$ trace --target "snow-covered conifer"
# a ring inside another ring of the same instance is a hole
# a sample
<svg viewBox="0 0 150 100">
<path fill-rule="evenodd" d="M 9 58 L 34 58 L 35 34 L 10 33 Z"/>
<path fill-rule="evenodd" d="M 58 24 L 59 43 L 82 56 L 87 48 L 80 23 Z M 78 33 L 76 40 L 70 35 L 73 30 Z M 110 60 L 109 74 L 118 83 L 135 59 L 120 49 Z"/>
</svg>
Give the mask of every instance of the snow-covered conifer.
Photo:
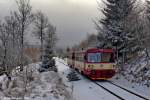
<svg viewBox="0 0 150 100">
<path fill-rule="evenodd" d="M 126 47 L 127 43 L 132 40 L 133 40 L 134 37 L 131 31 L 128 26 L 130 26 L 130 25 L 129 21 L 133 19 L 129 19 L 130 16 L 134 10 L 134 5 L 136 1 L 137 0 L 108 0 L 105 2 L 104 0 L 104 4 L 106 5 L 102 11 L 104 15 L 104 18 L 101 19 L 97 22 L 96 23 L 97 29 L 99 34 L 98 39 L 100 43 L 100 47 L 110 48 L 114 48 L 118 51 L 117 54 L 117 58 L 125 52 L 127 48 Z"/>
<path fill-rule="evenodd" d="M 57 72 L 57 69 L 55 65 L 55 60 L 53 59 L 54 55 L 54 49 L 57 38 L 56 37 L 56 28 L 52 25 L 49 23 L 48 26 L 48 30 L 47 31 L 45 43 L 44 48 L 44 53 L 42 62 L 41 69 L 38 70 L 43 71 L 47 71 L 48 70 Z"/>
</svg>

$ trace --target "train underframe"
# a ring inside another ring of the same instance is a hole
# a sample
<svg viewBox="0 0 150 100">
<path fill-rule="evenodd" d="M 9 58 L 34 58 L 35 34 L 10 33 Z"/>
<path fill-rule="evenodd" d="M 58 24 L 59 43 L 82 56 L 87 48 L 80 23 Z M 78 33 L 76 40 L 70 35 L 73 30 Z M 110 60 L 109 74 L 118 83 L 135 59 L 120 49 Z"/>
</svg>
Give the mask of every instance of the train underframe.
<svg viewBox="0 0 150 100">
<path fill-rule="evenodd" d="M 114 69 L 104 69 L 102 70 L 84 70 L 84 72 L 83 73 L 91 79 L 96 80 L 107 80 L 113 77 L 115 74 L 116 73 Z"/>
<path fill-rule="evenodd" d="M 80 71 L 82 75 L 83 74 L 93 80 L 106 80 L 110 79 L 116 74 L 116 70 L 114 69 L 100 69 L 96 70 L 98 69 L 94 70 L 88 69 L 81 70 L 77 68 L 72 65 L 70 65 L 70 68 L 72 68 L 79 71 L 79 73 Z"/>
</svg>

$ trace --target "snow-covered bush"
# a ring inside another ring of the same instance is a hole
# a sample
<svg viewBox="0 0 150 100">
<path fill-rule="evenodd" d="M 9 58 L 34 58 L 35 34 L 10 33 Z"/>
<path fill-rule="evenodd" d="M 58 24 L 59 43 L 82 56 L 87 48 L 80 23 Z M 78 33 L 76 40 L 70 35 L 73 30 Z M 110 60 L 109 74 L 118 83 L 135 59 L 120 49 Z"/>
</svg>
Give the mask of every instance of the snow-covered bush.
<svg viewBox="0 0 150 100">
<path fill-rule="evenodd" d="M 71 81 L 76 81 L 80 80 L 80 79 L 75 71 L 71 71 L 67 76 L 68 80 Z"/>
<path fill-rule="evenodd" d="M 57 72 L 57 68 L 55 64 L 55 60 L 53 59 L 51 60 L 44 60 L 40 66 L 42 67 L 39 68 L 39 72 L 52 71 L 53 71 Z"/>
<path fill-rule="evenodd" d="M 140 56 L 137 58 L 133 60 L 129 63 L 125 65 L 124 66 L 124 71 L 121 72 L 121 73 L 128 81 L 136 83 L 143 85 L 146 85 L 148 88 L 150 85 L 150 64 L 147 63 L 147 60 L 146 56 L 142 55 L 143 56 Z"/>
<path fill-rule="evenodd" d="M 44 53 L 42 59 L 43 57 L 41 67 L 39 70 L 40 72 L 47 71 L 53 71 L 57 72 L 57 68 L 55 64 L 55 60 L 53 59 L 54 55 L 54 48 L 56 40 L 56 29 L 53 25 L 49 24 L 48 23 L 48 28 L 47 32 L 46 37 L 44 48 Z"/>
<path fill-rule="evenodd" d="M 53 71 L 49 71 L 41 73 L 39 73 L 38 69 L 39 67 L 34 64 L 29 64 L 31 65 L 27 66 L 27 70 L 25 67 L 24 70 L 21 72 L 13 72 L 12 78 L 11 82 L 10 79 L 9 81 L 6 75 L 1 76 L 0 79 L 0 100 L 4 100 L 4 97 L 11 98 L 19 98 L 22 100 L 23 97 L 26 97 L 23 99 L 28 100 L 50 100 L 48 99 L 57 100 L 72 100 L 72 97 L 70 92 L 66 89 L 66 85 L 63 82 L 58 73 L 57 73 Z M 35 64 L 38 65 L 40 64 Z"/>
</svg>

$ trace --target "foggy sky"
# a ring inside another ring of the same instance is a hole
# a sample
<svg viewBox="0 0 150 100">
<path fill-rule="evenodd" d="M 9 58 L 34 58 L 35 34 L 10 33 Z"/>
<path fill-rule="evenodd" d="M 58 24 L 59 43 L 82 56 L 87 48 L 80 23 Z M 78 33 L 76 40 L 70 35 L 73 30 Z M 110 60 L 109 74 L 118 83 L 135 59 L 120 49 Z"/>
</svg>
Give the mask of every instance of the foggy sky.
<svg viewBox="0 0 150 100">
<path fill-rule="evenodd" d="M 57 33 L 59 41 L 58 40 L 57 46 L 59 46 L 64 47 L 73 45 L 78 43 L 86 37 L 87 33 L 96 33 L 95 27 L 92 21 L 92 19 L 95 19 L 100 14 L 97 8 L 98 8 L 98 6 L 96 0 L 31 0 L 31 2 L 34 11 L 40 10 L 46 14 L 49 18 L 51 23 L 57 28 Z M 4 16 L 9 14 L 9 11 L 15 9 L 15 0 L 0 0 L 0 18 L 3 18 Z M 32 42 L 36 40 L 28 36 L 28 40 L 32 40 Z"/>
</svg>

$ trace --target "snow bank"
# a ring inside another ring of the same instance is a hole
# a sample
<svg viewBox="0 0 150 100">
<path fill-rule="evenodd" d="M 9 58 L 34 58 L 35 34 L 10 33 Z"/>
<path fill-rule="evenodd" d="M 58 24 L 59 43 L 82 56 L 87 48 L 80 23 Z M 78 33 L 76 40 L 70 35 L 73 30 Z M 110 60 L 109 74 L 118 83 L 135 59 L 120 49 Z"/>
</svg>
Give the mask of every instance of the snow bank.
<svg viewBox="0 0 150 100">
<path fill-rule="evenodd" d="M 149 97 L 150 99 L 150 65 L 146 62 L 149 61 L 150 64 L 150 60 L 148 60 L 147 60 L 145 55 L 144 54 L 140 54 L 142 55 L 138 57 L 133 59 L 134 60 L 130 61 L 130 63 L 125 64 L 123 68 L 125 69 L 120 73 L 119 73 L 111 80 L 114 82 L 118 84 L 122 85 L 126 87 L 131 88 L 136 91 L 143 95 L 145 95 Z"/>
<path fill-rule="evenodd" d="M 26 100 L 72 100 L 71 95 L 67 90 L 65 84 L 64 86 L 63 82 L 58 73 L 48 71 L 48 72 L 39 73 L 37 69 L 39 68 L 39 64 L 30 64 L 30 65 L 25 67 L 23 72 L 21 73 L 19 73 L 15 71 L 12 72 L 12 78 L 11 82 L 4 74 L 4 76 L 0 76 L 0 100 L 5 100 L 20 99 L 24 98 Z"/>
<path fill-rule="evenodd" d="M 142 57 L 137 57 L 139 58 L 135 59 L 130 63 L 125 65 L 124 67 L 124 71 L 121 73 L 125 78 L 126 79 L 131 82 L 136 83 L 138 83 L 140 85 L 147 85 L 145 86 L 150 87 L 150 64 L 148 64 L 145 56 L 140 56 Z M 149 61 L 150 63 L 150 60 Z"/>
<path fill-rule="evenodd" d="M 110 94 L 106 91 L 101 88 L 97 85 L 93 83 L 93 82 L 88 79 L 84 77 L 82 77 L 79 73 L 78 75 L 81 80 L 75 81 L 68 81 L 68 79 L 66 78 L 69 73 L 72 72 L 72 69 L 68 68 L 70 67 L 66 65 L 66 61 L 58 58 L 54 58 L 56 59 L 56 64 L 58 67 L 59 73 L 62 78 L 64 83 L 66 84 L 68 92 L 69 91 L 70 91 L 74 99 L 72 100 L 117 100 L 119 99 L 114 96 Z"/>
</svg>

